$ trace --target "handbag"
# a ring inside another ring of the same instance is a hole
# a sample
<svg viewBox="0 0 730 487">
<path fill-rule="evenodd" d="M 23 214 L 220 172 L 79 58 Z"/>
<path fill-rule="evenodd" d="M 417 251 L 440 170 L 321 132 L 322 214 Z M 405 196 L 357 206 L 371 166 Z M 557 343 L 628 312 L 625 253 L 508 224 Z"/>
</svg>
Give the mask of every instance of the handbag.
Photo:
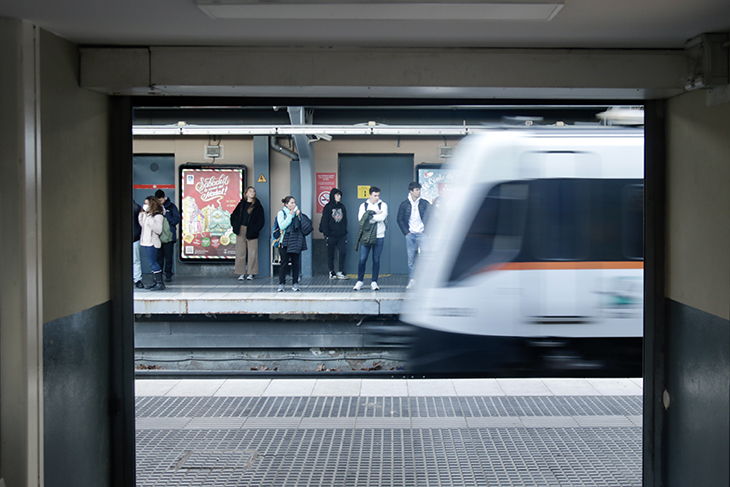
<svg viewBox="0 0 730 487">
<path fill-rule="evenodd" d="M 307 236 L 313 232 L 313 225 L 311 219 L 303 213 L 300 213 L 301 230 L 303 235 Z"/>
</svg>

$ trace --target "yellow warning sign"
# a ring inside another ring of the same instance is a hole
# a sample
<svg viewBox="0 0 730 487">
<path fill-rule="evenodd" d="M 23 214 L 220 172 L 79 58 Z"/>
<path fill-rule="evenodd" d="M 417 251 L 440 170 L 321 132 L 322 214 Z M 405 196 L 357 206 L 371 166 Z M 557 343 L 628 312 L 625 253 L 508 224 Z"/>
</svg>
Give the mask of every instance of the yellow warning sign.
<svg viewBox="0 0 730 487">
<path fill-rule="evenodd" d="M 257 181 L 259 183 L 266 183 L 267 181 L 265 177 L 262 172 L 259 177 Z"/>
<path fill-rule="evenodd" d="M 367 199 L 369 196 L 369 192 L 370 186 L 364 186 L 358 185 L 357 189 L 358 199 Z"/>
</svg>

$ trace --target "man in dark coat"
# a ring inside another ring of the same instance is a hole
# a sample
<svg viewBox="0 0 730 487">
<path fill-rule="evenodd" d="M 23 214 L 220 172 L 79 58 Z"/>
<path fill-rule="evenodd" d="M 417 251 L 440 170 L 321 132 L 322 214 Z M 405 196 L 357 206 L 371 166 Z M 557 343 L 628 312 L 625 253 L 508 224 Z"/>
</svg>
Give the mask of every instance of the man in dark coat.
<svg viewBox="0 0 730 487">
<path fill-rule="evenodd" d="M 168 221 L 172 235 L 172 241 L 167 243 L 162 243 L 162 246 L 158 249 L 157 258 L 159 264 L 165 275 L 165 282 L 171 282 L 173 274 L 173 263 L 174 249 L 177 238 L 177 234 L 176 225 L 182 222 L 181 214 L 175 204 L 167 198 L 163 190 L 156 190 L 155 196 L 163 206 L 165 210 L 164 216 Z"/>
<path fill-rule="evenodd" d="M 341 189 L 333 188 L 330 193 L 330 199 L 323 209 L 322 216 L 319 227 L 320 232 L 324 235 L 327 247 L 329 276 L 330 279 L 349 279 L 344 273 L 344 267 L 346 258 L 347 230 L 347 214 L 345 206 L 341 203 L 342 195 Z M 336 249 L 339 254 L 339 269 L 335 274 L 334 265 L 334 257 Z"/>
<path fill-rule="evenodd" d="M 413 277 L 413 270 L 415 259 L 422 241 L 425 231 L 425 224 L 430 207 L 430 203 L 421 197 L 421 185 L 417 182 L 411 182 L 408 187 L 409 191 L 408 197 L 400 204 L 397 216 L 397 221 L 398 225 L 406 239 L 406 246 L 408 262 L 409 282 L 407 289 L 411 288 L 414 282 Z"/>
</svg>

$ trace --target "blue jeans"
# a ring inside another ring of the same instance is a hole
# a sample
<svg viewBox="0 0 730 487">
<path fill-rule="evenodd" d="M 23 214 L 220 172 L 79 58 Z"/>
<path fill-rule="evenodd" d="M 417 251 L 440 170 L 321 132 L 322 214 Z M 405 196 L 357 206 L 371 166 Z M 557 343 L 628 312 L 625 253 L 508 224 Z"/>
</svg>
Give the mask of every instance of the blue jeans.
<svg viewBox="0 0 730 487">
<path fill-rule="evenodd" d="M 157 260 L 157 253 L 158 249 L 153 246 L 143 246 L 149 264 L 153 273 L 161 272 L 161 268 Z"/>
<path fill-rule="evenodd" d="M 412 279 L 413 277 L 413 269 L 416 257 L 418 250 L 421 245 L 422 240 L 424 236 L 422 233 L 414 234 L 415 233 L 410 233 L 405 236 L 406 241 L 407 259 L 409 278 Z"/>
<path fill-rule="evenodd" d="M 140 241 L 138 240 L 133 242 L 133 279 L 135 283 L 142 279 L 142 269 L 140 257 Z"/>
<path fill-rule="evenodd" d="M 372 282 L 377 282 L 379 273 L 380 259 L 384 245 L 384 238 L 377 238 L 375 245 L 369 246 L 361 245 L 359 251 L 358 277 L 358 281 L 363 281 L 364 277 L 367 260 L 371 250 L 373 250 L 372 277 Z"/>
</svg>

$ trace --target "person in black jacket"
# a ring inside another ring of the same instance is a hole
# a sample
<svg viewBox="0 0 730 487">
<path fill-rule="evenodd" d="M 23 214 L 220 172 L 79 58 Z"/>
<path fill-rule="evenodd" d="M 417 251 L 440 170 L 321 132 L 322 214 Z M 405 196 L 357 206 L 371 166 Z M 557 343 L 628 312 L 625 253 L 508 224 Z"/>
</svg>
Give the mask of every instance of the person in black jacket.
<svg viewBox="0 0 730 487">
<path fill-rule="evenodd" d="M 142 207 L 135 201 L 133 201 L 133 278 L 136 288 L 144 289 L 144 284 L 142 281 L 142 269 L 140 257 L 140 245 L 141 227 L 138 220 L 139 214 L 142 210 Z"/>
<path fill-rule="evenodd" d="M 289 272 L 289 263 L 291 263 L 292 275 L 292 291 L 298 292 L 300 289 L 298 283 L 299 279 L 300 261 L 300 254 L 307 249 L 306 239 L 302 227 L 302 215 L 296 204 L 296 199 L 290 195 L 282 199 L 282 203 L 284 203 L 284 208 L 277 213 L 277 222 L 281 232 L 281 243 L 279 247 L 281 259 L 279 270 L 279 285 L 278 292 L 284 292 L 286 277 Z"/>
<path fill-rule="evenodd" d="M 398 225 L 406 239 L 407 260 L 409 276 L 409 282 L 406 289 L 410 289 L 414 284 L 413 275 L 413 269 L 416 257 L 424 235 L 425 229 L 425 224 L 430 207 L 430 203 L 421 197 L 421 185 L 417 182 L 411 182 L 408 187 L 409 191 L 408 197 L 400 204 L 397 216 L 397 221 Z"/>
<path fill-rule="evenodd" d="M 327 247 L 327 260 L 329 271 L 329 279 L 349 279 L 344 273 L 344 268 L 346 257 L 347 231 L 347 214 L 345 206 L 341 203 L 342 195 L 342 191 L 334 187 L 330 193 L 330 199 L 323 209 L 322 216 L 319 227 L 320 232 L 324 235 Z M 334 265 L 335 249 L 339 254 L 338 270 L 335 274 Z"/>
<path fill-rule="evenodd" d="M 233 232 L 237 235 L 236 242 L 236 250 L 235 273 L 239 275 L 238 280 L 253 280 L 259 271 L 258 264 L 258 239 L 265 222 L 265 213 L 261 203 L 256 197 L 256 189 L 250 185 L 244 193 L 244 197 L 238 204 L 231 215 L 231 221 Z"/>
<path fill-rule="evenodd" d="M 155 195 L 165 210 L 164 216 L 168 221 L 172 235 L 172 242 L 163 243 L 157 252 L 157 259 L 158 263 L 163 270 L 165 275 L 165 282 L 171 282 L 173 274 L 173 261 L 174 249 L 177 237 L 176 225 L 182 222 L 181 215 L 177 207 L 165 194 L 164 190 L 156 190 Z"/>
</svg>

